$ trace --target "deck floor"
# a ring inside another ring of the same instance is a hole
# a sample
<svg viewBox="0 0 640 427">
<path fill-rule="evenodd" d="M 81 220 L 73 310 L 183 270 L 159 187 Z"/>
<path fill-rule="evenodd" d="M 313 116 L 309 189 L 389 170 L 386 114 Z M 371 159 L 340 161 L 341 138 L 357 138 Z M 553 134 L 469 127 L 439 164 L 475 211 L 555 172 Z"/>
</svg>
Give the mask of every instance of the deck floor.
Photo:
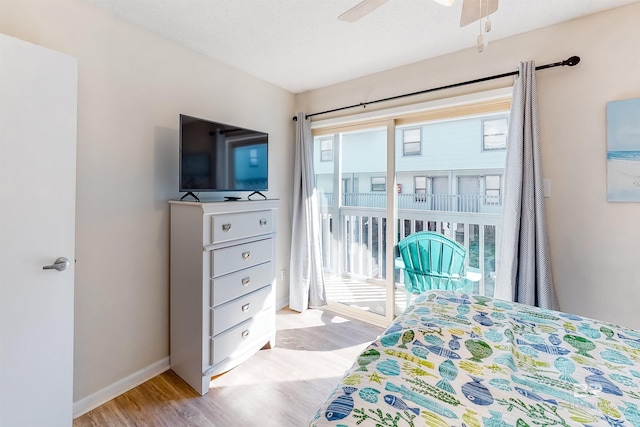
<svg viewBox="0 0 640 427">
<path fill-rule="evenodd" d="M 386 290 L 384 284 L 348 277 L 330 276 L 332 277 L 325 277 L 325 287 L 328 301 L 344 304 L 350 307 L 372 312 L 377 314 L 384 315 L 386 306 Z M 396 314 L 401 313 L 406 307 L 406 294 L 404 286 L 396 282 L 395 289 L 395 300 Z"/>
</svg>

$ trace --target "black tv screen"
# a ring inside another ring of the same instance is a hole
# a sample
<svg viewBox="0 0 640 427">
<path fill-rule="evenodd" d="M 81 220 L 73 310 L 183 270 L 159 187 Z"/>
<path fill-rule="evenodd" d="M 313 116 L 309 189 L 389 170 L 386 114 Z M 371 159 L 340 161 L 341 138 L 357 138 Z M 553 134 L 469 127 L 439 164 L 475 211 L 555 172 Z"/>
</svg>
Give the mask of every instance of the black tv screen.
<svg viewBox="0 0 640 427">
<path fill-rule="evenodd" d="M 268 189 L 268 133 L 184 115 L 180 115 L 180 153 L 179 190 L 185 192 L 236 191 L 263 191 Z"/>
</svg>

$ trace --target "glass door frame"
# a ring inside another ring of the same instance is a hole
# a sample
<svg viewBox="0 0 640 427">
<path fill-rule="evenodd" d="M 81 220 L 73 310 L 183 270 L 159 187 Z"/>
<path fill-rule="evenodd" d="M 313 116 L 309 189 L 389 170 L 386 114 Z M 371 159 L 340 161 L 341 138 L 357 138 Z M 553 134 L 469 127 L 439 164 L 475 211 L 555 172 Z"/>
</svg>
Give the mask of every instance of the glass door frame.
<svg viewBox="0 0 640 427">
<path fill-rule="evenodd" d="M 385 327 L 391 324 L 395 317 L 395 270 L 394 257 L 397 235 L 397 224 L 396 218 L 397 198 L 395 171 L 395 119 L 384 119 L 350 124 L 325 128 L 313 133 L 314 137 L 324 135 L 333 135 L 334 145 L 333 194 L 334 206 L 342 207 L 342 193 L 343 189 L 342 164 L 343 159 L 341 134 L 360 130 L 373 129 L 386 129 L 386 222 L 385 239 L 386 243 L 385 252 L 385 307 L 384 314 L 385 315 L 352 307 L 336 301 L 328 301 L 327 309 L 376 325 Z M 331 252 L 337 269 L 336 274 L 341 274 L 345 253 L 345 243 L 340 240 Z M 333 218 L 334 234 L 331 244 L 336 245 L 335 238 L 343 239 L 342 218 Z M 394 218 L 390 222 L 389 218 Z"/>
<path fill-rule="evenodd" d="M 386 225 L 386 246 L 385 250 L 386 254 L 386 299 L 385 320 L 390 325 L 396 316 L 395 309 L 396 304 L 395 297 L 395 249 L 397 245 L 398 231 L 398 207 L 396 163 L 396 143 L 395 139 L 396 131 L 396 120 L 391 119 L 386 121 L 387 137 L 387 201 L 386 205 L 387 209 L 386 214 L 387 218 Z"/>
</svg>

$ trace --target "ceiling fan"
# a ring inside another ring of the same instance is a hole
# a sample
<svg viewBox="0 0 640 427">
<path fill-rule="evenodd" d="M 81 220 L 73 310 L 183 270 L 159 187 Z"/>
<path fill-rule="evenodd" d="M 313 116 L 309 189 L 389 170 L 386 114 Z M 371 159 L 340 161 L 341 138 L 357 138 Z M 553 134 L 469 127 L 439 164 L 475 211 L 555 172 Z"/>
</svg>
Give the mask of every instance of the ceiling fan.
<svg viewBox="0 0 640 427">
<path fill-rule="evenodd" d="M 467 25 L 491 14 L 497 11 L 498 7 L 498 0 L 463 0 L 463 4 L 460 24 L 461 28 Z M 356 5 L 339 16 L 337 19 L 348 22 L 355 22 L 362 18 L 388 1 L 389 0 L 363 0 Z M 447 6 L 452 6 L 455 0 L 433 0 L 442 5 Z"/>
</svg>

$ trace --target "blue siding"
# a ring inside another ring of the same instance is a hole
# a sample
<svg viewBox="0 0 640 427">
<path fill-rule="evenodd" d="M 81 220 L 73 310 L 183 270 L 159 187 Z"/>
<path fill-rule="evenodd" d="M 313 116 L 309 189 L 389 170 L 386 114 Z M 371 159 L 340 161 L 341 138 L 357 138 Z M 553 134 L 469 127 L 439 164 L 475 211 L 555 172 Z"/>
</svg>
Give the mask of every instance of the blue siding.
<svg viewBox="0 0 640 427">
<path fill-rule="evenodd" d="M 503 169 L 505 159 L 505 150 L 482 151 L 482 118 L 472 118 L 444 122 L 430 123 L 422 125 L 422 154 L 415 156 L 403 156 L 402 128 L 396 130 L 396 168 L 398 172 L 431 171 Z M 374 130 L 342 135 L 343 173 L 386 173 L 386 130 Z M 333 173 L 333 162 L 320 162 L 320 144 L 314 144 L 314 163 L 317 174 Z M 416 126 L 405 126 L 404 128 L 413 128 Z"/>
<path fill-rule="evenodd" d="M 378 130 L 343 135 L 342 153 L 343 159 L 343 173 L 378 172 L 382 174 L 386 174 L 387 165 L 386 146 L 386 129 Z"/>
<path fill-rule="evenodd" d="M 444 170 L 479 169 L 504 168 L 504 162 L 505 150 L 482 151 L 482 120 L 478 118 L 435 123 L 422 126 L 422 156 L 403 156 L 402 143 L 402 131 L 398 128 L 396 136 L 396 157 L 397 171 Z"/>
</svg>

